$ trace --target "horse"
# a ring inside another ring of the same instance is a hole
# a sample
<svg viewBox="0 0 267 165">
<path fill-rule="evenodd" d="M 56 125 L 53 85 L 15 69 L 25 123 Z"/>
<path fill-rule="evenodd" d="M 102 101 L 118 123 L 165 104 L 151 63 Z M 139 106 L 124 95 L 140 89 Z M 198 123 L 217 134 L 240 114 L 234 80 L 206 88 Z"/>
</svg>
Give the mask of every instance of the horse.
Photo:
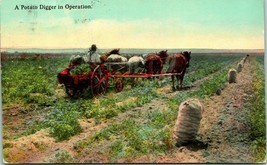
<svg viewBox="0 0 267 165">
<path fill-rule="evenodd" d="M 127 58 L 126 58 L 122 56 L 120 56 L 119 50 L 121 49 L 114 49 L 112 50 L 108 53 L 104 56 L 106 56 L 105 59 L 106 57 L 105 61 L 110 62 L 127 62 Z"/>
<path fill-rule="evenodd" d="M 69 65 L 79 65 L 85 63 L 85 61 L 83 57 L 79 55 L 72 55 L 70 58 Z"/>
<path fill-rule="evenodd" d="M 138 56 L 134 56 L 132 57 L 128 60 L 129 70 L 129 74 L 133 74 L 136 73 L 136 69 L 140 67 L 143 68 L 145 67 L 145 61 L 142 57 Z"/>
<path fill-rule="evenodd" d="M 167 63 L 166 62 L 166 60 L 168 56 L 167 50 L 165 51 L 160 51 L 160 52 L 155 54 L 151 54 L 147 56 L 146 57 L 145 68 L 146 66 L 147 72 L 145 73 L 150 74 L 160 74 L 163 68 L 163 64 Z"/>
<path fill-rule="evenodd" d="M 110 54 L 106 60 L 108 62 L 127 62 L 127 58 L 119 55 L 117 54 L 111 54 L 111 56 Z"/>
<path fill-rule="evenodd" d="M 128 66 L 126 62 L 127 62 L 127 58 L 120 55 L 119 50 L 121 49 L 114 49 L 111 51 L 107 54 L 106 54 L 104 58 L 106 58 L 102 61 L 107 62 L 108 70 L 111 70 L 116 72 L 117 71 L 121 73 L 125 73 L 128 69 Z"/>
<path fill-rule="evenodd" d="M 129 74 L 141 73 L 144 70 L 142 69 L 140 73 L 140 69 L 137 68 L 145 68 L 145 61 L 142 57 L 138 56 L 134 56 L 132 57 L 128 60 L 129 72 Z M 135 78 L 132 78 L 132 86 L 134 86 L 135 80 Z"/>
<path fill-rule="evenodd" d="M 178 75 L 176 75 L 177 83 L 180 78 L 180 86 L 177 85 L 177 88 L 182 89 L 182 86 L 183 80 L 186 70 L 189 66 L 189 62 L 191 57 L 190 58 L 191 51 L 183 51 L 183 52 L 171 55 L 169 58 L 169 68 L 168 68 L 166 73 L 181 73 Z M 174 79 L 174 75 L 171 76 L 172 80 L 172 89 L 175 90 Z"/>
<path fill-rule="evenodd" d="M 112 50 L 108 53 L 104 55 L 101 55 L 100 57 L 101 63 L 102 63 L 106 62 L 108 57 L 112 54 L 115 54 L 120 55 L 119 50 L 121 49 L 114 49 Z"/>
</svg>

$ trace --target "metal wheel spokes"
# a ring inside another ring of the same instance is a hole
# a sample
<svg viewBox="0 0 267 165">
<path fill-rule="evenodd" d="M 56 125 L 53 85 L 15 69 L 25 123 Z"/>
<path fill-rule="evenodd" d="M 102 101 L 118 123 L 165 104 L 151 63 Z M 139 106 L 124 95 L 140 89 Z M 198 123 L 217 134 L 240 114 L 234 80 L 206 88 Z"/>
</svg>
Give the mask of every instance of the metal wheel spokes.
<svg viewBox="0 0 267 165">
<path fill-rule="evenodd" d="M 93 96 L 96 96 L 102 93 L 105 93 L 107 89 L 108 85 L 108 77 L 104 74 L 104 70 L 98 66 L 94 69 L 94 70 L 91 77 L 91 89 Z"/>
</svg>

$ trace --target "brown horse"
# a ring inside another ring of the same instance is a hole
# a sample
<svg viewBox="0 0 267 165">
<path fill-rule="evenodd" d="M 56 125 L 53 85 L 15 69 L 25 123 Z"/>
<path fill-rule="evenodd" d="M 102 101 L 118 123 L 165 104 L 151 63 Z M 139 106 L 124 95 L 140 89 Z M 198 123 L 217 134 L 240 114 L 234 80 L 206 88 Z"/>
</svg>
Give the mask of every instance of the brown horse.
<svg viewBox="0 0 267 165">
<path fill-rule="evenodd" d="M 178 75 L 176 75 L 177 83 L 180 78 L 180 88 L 177 84 L 177 86 L 178 89 L 182 89 L 182 84 L 183 80 L 186 70 L 187 67 L 189 67 L 189 62 L 191 57 L 190 56 L 191 52 L 189 51 L 183 51 L 183 52 L 171 55 L 169 58 L 169 67 L 167 71 L 167 73 L 181 73 Z M 172 88 L 174 90 L 175 90 L 174 81 L 174 76 L 171 76 L 173 85 Z"/>
<path fill-rule="evenodd" d="M 160 74 L 163 68 L 163 63 L 164 65 L 168 56 L 167 51 L 167 50 L 165 51 L 160 51 L 159 53 L 155 54 L 151 54 L 146 57 L 145 67 L 147 71 L 146 73 L 149 74 Z"/>
</svg>

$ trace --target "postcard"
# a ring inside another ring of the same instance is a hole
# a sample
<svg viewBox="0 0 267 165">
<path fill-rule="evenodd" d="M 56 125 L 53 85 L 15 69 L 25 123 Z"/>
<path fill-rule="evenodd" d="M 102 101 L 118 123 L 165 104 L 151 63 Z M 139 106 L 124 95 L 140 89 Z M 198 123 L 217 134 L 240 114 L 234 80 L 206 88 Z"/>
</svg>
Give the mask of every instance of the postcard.
<svg viewBox="0 0 267 165">
<path fill-rule="evenodd" d="M 266 163 L 266 121 L 264 55 L 265 51 L 264 34 L 264 0 L 123 0 L 1 0 L 1 64 L 2 151 L 3 163 L 76 163 L 234 163 Z"/>
</svg>

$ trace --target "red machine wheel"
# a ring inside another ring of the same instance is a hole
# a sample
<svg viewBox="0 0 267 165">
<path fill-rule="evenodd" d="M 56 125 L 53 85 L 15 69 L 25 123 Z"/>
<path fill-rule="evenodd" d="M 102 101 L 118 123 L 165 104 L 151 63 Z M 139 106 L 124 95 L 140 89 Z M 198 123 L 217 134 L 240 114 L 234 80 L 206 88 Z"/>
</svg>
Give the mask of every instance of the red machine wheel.
<svg viewBox="0 0 267 165">
<path fill-rule="evenodd" d="M 115 82 L 116 92 L 121 92 L 122 91 L 124 86 L 123 81 L 122 79 L 115 79 Z"/>
<path fill-rule="evenodd" d="M 107 89 L 108 85 L 108 77 L 105 73 L 105 69 L 103 68 L 99 65 L 94 69 L 94 70 L 91 76 L 91 89 L 93 96 L 96 96 L 102 93 L 105 93 Z"/>
</svg>

